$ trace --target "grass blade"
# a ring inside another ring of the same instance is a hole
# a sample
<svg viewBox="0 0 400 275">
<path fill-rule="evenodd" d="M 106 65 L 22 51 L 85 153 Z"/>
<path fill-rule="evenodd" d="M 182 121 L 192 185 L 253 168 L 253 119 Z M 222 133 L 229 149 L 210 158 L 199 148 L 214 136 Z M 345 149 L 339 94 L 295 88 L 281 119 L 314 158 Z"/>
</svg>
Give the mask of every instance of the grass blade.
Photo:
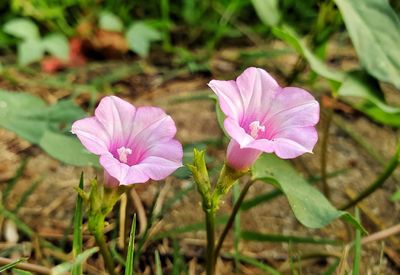
<svg viewBox="0 0 400 275">
<path fill-rule="evenodd" d="M 83 200 L 81 196 L 77 194 L 76 204 L 74 216 L 74 223 L 73 236 L 73 246 L 72 251 L 74 259 L 82 252 L 82 218 L 83 214 L 82 207 Z M 82 273 L 82 265 L 80 264 L 76 264 L 72 269 L 72 275 L 81 275 Z M 83 178 L 83 172 L 82 172 L 80 177 L 79 186 L 79 190 L 83 190 L 84 183 Z"/>
<path fill-rule="evenodd" d="M 184 261 L 180 253 L 180 249 L 178 241 L 175 238 L 173 241 L 173 263 L 172 275 L 180 275 L 182 271 L 181 272 L 183 264 L 184 266 Z"/>
<path fill-rule="evenodd" d="M 354 275 L 358 275 L 360 270 L 361 252 L 361 235 L 362 233 L 360 229 L 356 229 L 355 244 L 354 249 L 354 261 L 352 274 Z M 355 208 L 355 216 L 358 222 L 360 222 L 360 216 L 358 208 Z"/>
<path fill-rule="evenodd" d="M 125 266 L 126 264 L 125 271 L 125 275 L 130 275 L 134 274 L 134 245 L 136 229 L 136 214 L 134 214 L 131 228 L 129 240 L 127 258 L 126 256 L 126 261 Z"/>
<path fill-rule="evenodd" d="M 194 223 L 175 228 L 156 234 L 152 236 L 152 240 L 156 240 L 170 237 L 174 237 L 180 234 L 196 231 L 200 231 L 205 230 L 205 226 L 204 222 L 200 222 L 198 223 Z M 226 216 L 220 216 L 216 218 L 216 223 L 219 224 L 226 224 L 228 217 Z"/>
<path fill-rule="evenodd" d="M 26 258 L 22 258 L 18 259 L 12 262 L 1 267 L 0 268 L 0 273 L 12 268 L 18 264 L 27 260 Z"/>
<path fill-rule="evenodd" d="M 67 273 L 71 270 L 74 270 L 76 266 L 80 266 L 90 257 L 94 254 L 99 251 L 99 247 L 93 247 L 93 248 L 86 250 L 75 257 L 72 262 L 66 262 L 56 266 L 52 269 L 51 274 L 54 275 L 62 275 Z"/>
<path fill-rule="evenodd" d="M 239 254 L 237 256 L 239 261 L 249 264 L 256 267 L 260 269 L 268 274 L 275 275 L 280 275 L 281 273 L 272 267 L 262 262 L 250 257 Z M 232 256 L 236 257 L 235 255 Z"/>
<path fill-rule="evenodd" d="M 156 271 L 156 275 L 161 275 L 163 274 L 162 269 L 160 258 L 160 256 L 158 250 L 156 250 L 155 253 L 155 263 Z"/>
<path fill-rule="evenodd" d="M 242 231 L 241 236 L 242 240 L 250 241 L 265 242 L 276 242 L 297 243 L 301 243 L 322 244 L 339 245 L 342 243 L 336 240 L 320 238 L 306 237 L 301 237 L 289 235 L 267 234 L 257 232 L 249 231 Z"/>
</svg>

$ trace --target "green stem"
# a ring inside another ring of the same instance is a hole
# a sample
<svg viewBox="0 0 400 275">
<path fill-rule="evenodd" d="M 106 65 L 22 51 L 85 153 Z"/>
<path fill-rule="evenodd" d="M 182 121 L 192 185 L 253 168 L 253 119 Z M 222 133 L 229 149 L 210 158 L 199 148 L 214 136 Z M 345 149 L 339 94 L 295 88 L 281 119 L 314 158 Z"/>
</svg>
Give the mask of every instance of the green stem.
<svg viewBox="0 0 400 275">
<path fill-rule="evenodd" d="M 214 259 L 213 260 L 215 265 L 217 261 L 219 254 L 225 239 L 229 231 L 232 227 L 236 216 L 239 211 L 241 205 L 249 189 L 254 182 L 254 180 L 249 180 L 246 184 L 241 192 L 237 201 L 235 204 L 228 221 L 224 228 L 224 229 L 218 241 L 215 249 L 213 255 Z"/>
<path fill-rule="evenodd" d="M 205 210 L 206 226 L 207 236 L 207 240 L 206 261 L 206 274 L 209 275 L 214 275 L 215 271 L 214 255 L 215 235 L 215 209 L 213 208 Z"/>
<path fill-rule="evenodd" d="M 114 263 L 110 252 L 105 241 L 104 234 L 104 222 L 105 216 L 98 216 L 93 218 L 95 219 L 88 225 L 92 225 L 89 228 L 93 235 L 94 235 L 96 243 L 99 247 L 104 260 L 105 266 L 108 271 L 111 275 L 116 275 L 115 271 L 114 270 Z"/>
<path fill-rule="evenodd" d="M 357 196 L 357 197 L 341 207 L 340 208 L 341 210 L 345 210 L 355 205 L 367 197 L 383 185 L 386 181 L 392 174 L 400 163 L 399 156 L 400 158 L 400 142 L 399 142 L 395 153 L 391 159 L 388 163 L 384 170 L 373 183 L 369 186 Z"/>
</svg>

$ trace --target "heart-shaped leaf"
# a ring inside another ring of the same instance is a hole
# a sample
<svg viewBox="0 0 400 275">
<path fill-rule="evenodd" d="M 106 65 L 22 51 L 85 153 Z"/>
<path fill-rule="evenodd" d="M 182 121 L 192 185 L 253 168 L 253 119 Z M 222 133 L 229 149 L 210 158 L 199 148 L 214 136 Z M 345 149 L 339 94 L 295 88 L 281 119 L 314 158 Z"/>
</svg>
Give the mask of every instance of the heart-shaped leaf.
<svg viewBox="0 0 400 275">
<path fill-rule="evenodd" d="M 126 38 L 130 49 L 138 54 L 143 57 L 147 56 L 149 52 L 151 42 L 161 40 L 161 34 L 155 29 L 151 27 L 147 24 L 143 22 L 136 22 L 130 26 L 126 34 Z"/>
<path fill-rule="evenodd" d="M 256 162 L 252 169 L 252 175 L 253 179 L 263 180 L 274 185 L 282 191 L 286 197 L 297 219 L 304 225 L 311 228 L 320 228 L 328 224 L 337 218 L 341 218 L 347 221 L 355 227 L 360 229 L 365 232 L 365 230 L 348 212 L 336 210 L 331 204 L 318 190 L 313 187 L 300 175 L 293 168 L 289 163 L 279 158 L 272 154 L 263 154 Z"/>
</svg>

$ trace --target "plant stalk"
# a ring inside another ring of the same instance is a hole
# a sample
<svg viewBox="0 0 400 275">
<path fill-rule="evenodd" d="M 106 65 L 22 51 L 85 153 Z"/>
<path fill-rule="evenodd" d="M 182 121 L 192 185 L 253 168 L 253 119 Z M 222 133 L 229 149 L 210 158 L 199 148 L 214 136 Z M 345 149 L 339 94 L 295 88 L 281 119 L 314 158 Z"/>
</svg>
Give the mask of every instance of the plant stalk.
<svg viewBox="0 0 400 275">
<path fill-rule="evenodd" d="M 108 271 L 111 275 L 116 275 L 115 271 L 114 270 L 114 263 L 110 252 L 107 246 L 104 236 L 104 216 L 97 216 L 96 218 L 95 216 L 95 221 L 92 228 L 90 228 L 95 238 L 96 243 L 100 250 L 100 252 L 104 260 L 105 266 Z"/>
<path fill-rule="evenodd" d="M 251 186 L 255 181 L 253 180 L 249 180 L 246 184 L 241 192 L 237 201 L 235 204 L 227 223 L 224 228 L 218 241 L 214 251 L 214 264 L 215 266 L 221 249 L 224 242 L 226 238 L 228 233 L 232 227 L 235 220 L 236 216 L 239 211 L 241 205 L 248 191 Z"/>
<path fill-rule="evenodd" d="M 214 275 L 215 271 L 214 255 L 215 237 L 215 208 L 212 208 L 205 210 L 206 225 L 207 237 L 206 264 L 206 274 L 209 275 Z"/>
</svg>

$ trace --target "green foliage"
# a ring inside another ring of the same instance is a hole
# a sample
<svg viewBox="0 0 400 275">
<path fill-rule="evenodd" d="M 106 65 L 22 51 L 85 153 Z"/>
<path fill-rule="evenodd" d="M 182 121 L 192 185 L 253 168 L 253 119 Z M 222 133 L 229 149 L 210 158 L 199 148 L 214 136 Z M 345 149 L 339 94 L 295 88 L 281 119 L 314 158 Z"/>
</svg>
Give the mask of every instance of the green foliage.
<svg viewBox="0 0 400 275">
<path fill-rule="evenodd" d="M 150 48 L 150 43 L 161 40 L 162 37 L 160 32 L 155 29 L 144 22 L 136 22 L 131 25 L 128 29 L 126 33 L 126 38 L 130 49 L 142 57 L 146 57 L 148 55 Z"/>
<path fill-rule="evenodd" d="M 286 25 L 281 26 L 283 27 L 273 27 L 273 34 L 287 43 L 291 46 L 300 54 L 307 60 L 312 70 L 319 75 L 330 80 L 337 82 L 341 82 L 345 77 L 345 73 L 339 71 L 329 67 L 321 60 L 307 47 L 305 43 L 298 35 L 293 29 Z"/>
<path fill-rule="evenodd" d="M 400 89 L 400 51 L 397 49 L 400 44 L 400 21 L 395 11 L 392 9 L 387 0 L 355 0 L 351 1 L 345 0 L 335 0 L 340 10 L 352 41 L 362 65 L 370 74 L 383 81 L 391 83 Z"/>
<path fill-rule="evenodd" d="M 269 26 L 274 26 L 278 24 L 281 16 L 280 11 L 278 5 L 278 0 L 251 0 L 251 1 L 258 16 L 264 24 L 268 25 Z"/>
<path fill-rule="evenodd" d="M 16 133 L 16 134 L 32 143 L 40 146 L 51 156 L 59 160 L 72 165 L 81 166 L 85 166 L 89 165 L 98 166 L 98 161 L 96 156 L 89 154 L 77 140 L 70 135 L 63 134 L 70 131 L 72 122 L 85 116 L 83 110 L 68 100 L 62 100 L 55 104 L 48 106 L 38 97 L 25 93 L 11 92 L 0 90 L 0 126 Z"/>
<path fill-rule="evenodd" d="M 285 235 L 271 234 L 266 234 L 257 232 L 249 231 L 242 231 L 241 236 L 242 239 L 247 241 L 268 242 L 279 242 L 279 243 L 283 242 L 290 243 L 300 243 L 319 244 L 324 245 L 328 244 L 333 245 L 341 245 L 339 244 L 341 243 L 336 240 L 319 238 L 309 237 L 289 236 Z"/>
<path fill-rule="evenodd" d="M 341 99 L 351 104 L 355 108 L 366 114 L 375 121 L 391 126 L 400 127 L 400 108 L 390 106 L 386 103 L 378 82 L 372 77 L 361 71 L 355 71 L 347 74 L 347 75 L 339 89 L 338 94 Z M 355 97 L 355 98 L 359 99 L 355 101 L 350 99 Z"/>
<path fill-rule="evenodd" d="M 279 271 L 268 265 L 267 264 L 250 257 L 243 255 L 240 254 L 236 256 L 238 257 L 239 261 L 249 264 L 258 268 L 263 271 L 267 274 L 273 275 L 277 275 L 281 274 Z"/>
<path fill-rule="evenodd" d="M 109 11 L 104 11 L 100 13 L 99 18 L 99 27 L 102 29 L 110 31 L 121 32 L 123 29 L 123 23 L 120 18 L 116 15 Z"/>
<path fill-rule="evenodd" d="M 83 236 L 82 232 L 83 212 L 83 199 L 78 192 L 75 206 L 75 210 L 73 224 L 73 242 L 72 253 L 74 258 L 76 258 L 82 251 L 82 240 Z M 77 264 L 72 268 L 71 273 L 73 275 L 81 275 L 82 273 L 82 266 L 81 264 Z M 78 188 L 82 191 L 84 187 L 83 172 L 81 174 L 79 183 Z"/>
<path fill-rule="evenodd" d="M 45 51 L 49 52 L 50 54 L 63 60 L 67 60 L 69 53 L 69 46 L 67 38 L 62 33 L 53 33 L 48 35 L 43 39 L 41 39 L 38 27 L 36 25 L 33 21 L 23 18 L 9 20 L 3 27 L 3 32 L 21 39 L 22 41 L 18 43 L 18 61 L 19 65 L 24 66 L 39 61 L 43 58 Z"/>
<path fill-rule="evenodd" d="M 23 41 L 19 44 L 18 45 L 17 50 L 18 48 L 18 61 L 19 65 L 23 66 L 39 61 L 43 58 L 44 54 L 44 49 L 40 39 L 34 38 L 36 39 L 31 39 Z"/>
<path fill-rule="evenodd" d="M 51 274 L 54 275 L 61 275 L 65 274 L 74 269 L 77 265 L 81 265 L 90 257 L 98 251 L 99 251 L 99 247 L 94 247 L 84 251 L 76 256 L 73 261 L 69 262 L 66 262 L 56 266 L 57 267 L 52 268 L 52 270 Z"/>
<path fill-rule="evenodd" d="M 29 19 L 23 18 L 17 18 L 9 21 L 3 26 L 3 31 L 11 35 L 19 38 L 23 40 L 32 40 L 39 39 L 40 37 L 39 30 L 35 23 Z"/>
<path fill-rule="evenodd" d="M 126 259 L 125 264 L 125 275 L 130 275 L 134 274 L 134 257 L 135 243 L 136 223 L 136 214 L 134 214 L 132 222 L 130 234 L 129 239 L 128 250 Z"/>
<path fill-rule="evenodd" d="M 69 56 L 69 46 L 67 38 L 63 35 L 59 33 L 54 33 L 46 36 L 42 41 L 43 48 L 47 51 L 52 55 L 61 59 L 62 60 L 67 60 Z"/>
<path fill-rule="evenodd" d="M 0 268 L 0 273 L 3 272 L 4 272 L 12 268 L 18 264 L 27 260 L 26 258 L 22 258 L 18 259 L 12 262 L 1 267 Z"/>
<path fill-rule="evenodd" d="M 272 154 L 263 154 L 256 162 L 252 169 L 252 175 L 253 179 L 259 179 L 272 184 L 281 190 L 285 195 L 297 219 L 304 225 L 311 228 L 320 228 L 328 224 L 338 218 L 343 218 L 355 227 L 360 228 L 365 231 L 359 223 L 347 212 L 336 210 L 324 196 L 316 189 L 309 184 L 292 168 L 290 164 Z"/>
<path fill-rule="evenodd" d="M 162 269 L 160 258 L 160 256 L 158 250 L 156 250 L 155 253 L 155 266 L 156 270 L 155 274 L 157 275 L 161 275 L 163 274 Z"/>
<path fill-rule="evenodd" d="M 77 137 L 69 136 L 51 131 L 45 131 L 38 145 L 48 154 L 52 157 L 65 163 L 76 166 L 95 166 L 99 167 L 98 161 L 98 157 L 88 152 L 77 139 Z M 62 146 L 59 145 L 62 144 Z"/>
</svg>

